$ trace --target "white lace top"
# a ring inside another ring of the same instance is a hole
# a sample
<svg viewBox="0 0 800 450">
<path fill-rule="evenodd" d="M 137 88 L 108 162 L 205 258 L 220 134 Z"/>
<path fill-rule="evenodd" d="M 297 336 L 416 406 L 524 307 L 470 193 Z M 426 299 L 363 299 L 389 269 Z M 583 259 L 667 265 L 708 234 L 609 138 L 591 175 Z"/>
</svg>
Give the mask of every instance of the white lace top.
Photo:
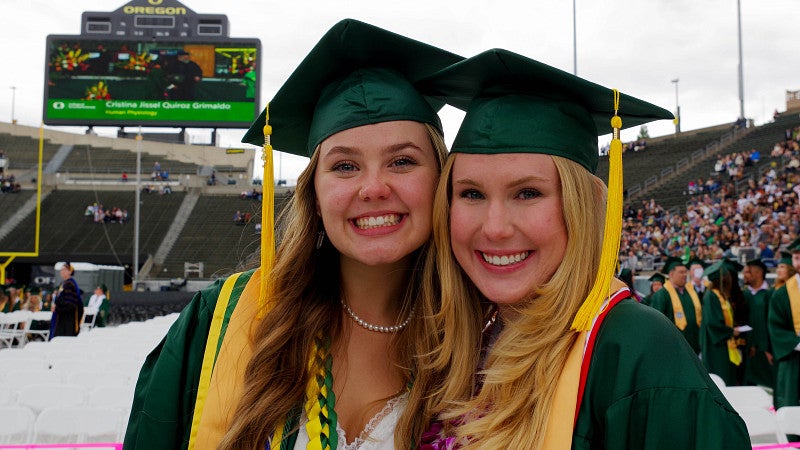
<svg viewBox="0 0 800 450">
<path fill-rule="evenodd" d="M 351 441 L 351 438 L 346 436 L 345 432 L 337 422 L 338 449 L 347 450 L 394 450 L 394 431 L 400 416 L 406 407 L 408 394 L 405 393 L 389 400 L 386 404 L 367 424 L 364 430 Z M 294 450 L 306 450 L 309 439 L 305 426 L 307 419 L 302 415 L 299 430 Z"/>
</svg>

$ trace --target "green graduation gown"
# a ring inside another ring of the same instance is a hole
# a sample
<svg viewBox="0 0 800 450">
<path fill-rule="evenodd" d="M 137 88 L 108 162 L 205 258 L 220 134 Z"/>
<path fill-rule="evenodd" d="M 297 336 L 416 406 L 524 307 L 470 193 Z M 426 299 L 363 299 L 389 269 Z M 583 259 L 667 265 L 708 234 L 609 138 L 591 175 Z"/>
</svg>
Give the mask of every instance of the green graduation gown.
<svg viewBox="0 0 800 450">
<path fill-rule="evenodd" d="M 777 368 L 777 377 L 774 392 L 773 404 L 776 409 L 785 406 L 800 406 L 800 352 L 794 350 L 800 342 L 800 337 L 795 333 L 789 299 L 785 285 L 774 291 L 769 303 L 768 322 L 768 329 Z"/>
<path fill-rule="evenodd" d="M 747 430 L 743 421 L 733 409 L 710 378 L 694 352 L 676 330 L 675 326 L 655 311 L 628 299 L 621 302 L 610 311 L 598 330 L 584 392 L 573 435 L 572 450 L 602 449 L 609 450 L 643 449 L 750 450 L 751 446 Z"/>
<path fill-rule="evenodd" d="M 772 353 L 767 326 L 767 320 L 769 304 L 769 300 L 773 293 L 772 289 L 761 289 L 753 293 L 748 289 L 744 289 L 744 295 L 749 311 L 749 325 L 754 329 L 747 334 L 747 345 L 745 373 L 745 383 L 748 384 L 765 386 L 774 389 L 775 385 L 776 369 L 774 363 L 770 363 L 766 355 L 768 353 Z"/>
<path fill-rule="evenodd" d="M 95 319 L 95 327 L 105 327 L 107 323 L 107 319 L 109 314 L 110 308 L 110 303 L 108 299 L 104 298 L 101 305 L 98 310 L 97 316 Z"/>
<path fill-rule="evenodd" d="M 699 328 L 696 317 L 694 304 L 688 291 L 684 290 L 682 294 L 679 290 L 678 295 L 682 305 L 687 322 L 687 326 L 684 330 L 680 330 L 684 337 L 696 354 L 700 353 L 699 336 Z M 675 320 L 671 297 L 666 289 L 663 288 L 651 295 L 649 301 L 649 305 L 664 314 L 674 325 Z"/>
<path fill-rule="evenodd" d="M 184 309 L 163 340 L 148 356 L 141 370 L 136 387 L 131 413 L 124 441 L 124 449 L 158 450 L 187 449 L 203 358 L 215 307 L 225 279 L 221 279 L 195 294 L 192 300 Z M 225 325 L 233 312 L 240 296 L 254 271 L 250 271 L 241 275 L 235 283 L 223 328 L 223 337 Z"/>
<path fill-rule="evenodd" d="M 701 358 L 709 373 L 713 373 L 719 376 L 730 386 L 737 385 L 736 370 L 737 366 L 730 361 L 728 346 L 728 341 L 733 335 L 733 328 L 726 325 L 719 297 L 712 290 L 707 290 L 703 296 L 702 306 L 704 315 L 700 333 Z"/>
</svg>

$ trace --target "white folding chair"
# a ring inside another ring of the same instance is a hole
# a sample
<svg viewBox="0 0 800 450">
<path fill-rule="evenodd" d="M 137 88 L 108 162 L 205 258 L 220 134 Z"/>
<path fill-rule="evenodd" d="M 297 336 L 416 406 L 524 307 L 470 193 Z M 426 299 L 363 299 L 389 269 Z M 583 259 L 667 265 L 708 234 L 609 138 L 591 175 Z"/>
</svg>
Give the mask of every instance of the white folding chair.
<svg viewBox="0 0 800 450">
<path fill-rule="evenodd" d="M 0 314 L 0 348 L 5 347 L 9 348 L 15 345 L 20 346 L 24 346 L 25 342 L 25 325 L 30 315 L 30 311 L 17 311 L 13 312 Z"/>
<path fill-rule="evenodd" d="M 39 330 L 30 329 L 33 321 L 45 322 L 50 323 L 52 319 L 52 312 L 48 311 L 39 311 L 37 312 L 31 312 L 30 319 L 26 328 L 27 328 L 26 334 L 29 336 L 33 335 L 36 336 L 40 336 L 44 342 L 48 341 L 50 333 L 49 325 L 47 329 Z M 26 347 L 31 343 L 30 338 Z"/>
<path fill-rule="evenodd" d="M 0 444 L 29 444 L 32 440 L 33 431 L 36 418 L 34 414 L 29 408 L 22 406 L 0 406 L 0 437 Z"/>
<path fill-rule="evenodd" d="M 13 406 L 17 404 L 18 390 L 14 389 L 4 386 L 0 386 L 0 406 Z"/>
<path fill-rule="evenodd" d="M 755 386 L 728 386 L 721 390 L 725 397 L 737 412 L 750 409 L 763 409 L 768 410 L 772 408 L 772 397 L 762 388 Z"/>
<path fill-rule="evenodd" d="M 35 412 L 39 412 L 45 409 L 58 406 L 76 406 L 84 404 L 87 396 L 87 391 L 83 386 L 64 384 L 34 384 L 23 387 L 20 391 L 18 402 L 21 405 L 29 407 Z"/>
<path fill-rule="evenodd" d="M 47 362 L 42 356 L 42 355 L 35 352 L 29 352 L 22 348 L 7 348 L 0 351 L 0 372 L 21 368 L 26 369 L 46 369 L 50 367 Z"/>
<path fill-rule="evenodd" d="M 75 371 L 65 375 L 65 382 L 72 384 L 81 385 L 85 387 L 91 392 L 92 389 L 102 386 L 123 387 L 132 386 L 132 374 L 115 368 L 114 370 L 105 369 L 100 371 Z"/>
<path fill-rule="evenodd" d="M 776 415 L 779 426 L 782 432 L 787 435 L 800 435 L 800 406 L 786 406 L 778 409 Z"/>
<path fill-rule="evenodd" d="M 780 428 L 775 414 L 765 409 L 757 408 L 753 409 L 746 409 L 738 412 L 746 424 L 751 440 L 751 444 L 787 443 L 788 441 L 785 434 Z"/>
<path fill-rule="evenodd" d="M 133 386 L 100 386 L 90 391 L 87 405 L 94 407 L 103 407 L 114 408 L 127 411 L 131 408 L 135 390 Z"/>
<path fill-rule="evenodd" d="M 726 388 L 726 384 L 724 380 L 718 375 L 709 372 L 709 376 L 718 388 L 722 391 Z"/>
<path fill-rule="evenodd" d="M 4 370 L 3 382 L 5 386 L 14 389 L 21 389 L 26 386 L 34 384 L 58 384 L 62 383 L 62 378 L 61 374 L 48 369 L 22 368 L 9 368 Z"/>
<path fill-rule="evenodd" d="M 71 373 L 80 371 L 81 372 L 85 372 L 87 371 L 94 372 L 106 371 L 109 367 L 108 363 L 94 359 L 89 355 L 85 354 L 75 358 L 58 358 L 50 360 L 51 368 L 67 376 Z"/>
<path fill-rule="evenodd" d="M 93 308 L 85 307 L 83 319 L 81 325 L 81 333 L 85 332 L 94 328 L 97 316 L 99 311 L 98 308 L 94 307 Z"/>
<path fill-rule="evenodd" d="M 70 443 L 117 442 L 121 438 L 125 424 L 125 418 L 122 412 L 116 409 L 81 406 L 53 407 L 45 409 L 38 415 L 34 429 L 34 442 L 39 443 Z"/>
</svg>

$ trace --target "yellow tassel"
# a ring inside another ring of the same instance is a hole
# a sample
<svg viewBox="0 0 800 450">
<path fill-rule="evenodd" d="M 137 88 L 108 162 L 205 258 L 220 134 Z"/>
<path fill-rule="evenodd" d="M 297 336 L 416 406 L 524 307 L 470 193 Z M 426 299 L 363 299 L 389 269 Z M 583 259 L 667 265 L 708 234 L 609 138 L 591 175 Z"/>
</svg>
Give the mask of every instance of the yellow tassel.
<svg viewBox="0 0 800 450">
<path fill-rule="evenodd" d="M 265 316 L 266 306 L 268 300 L 270 275 L 274 264 L 275 255 L 274 216 L 274 185 L 273 150 L 271 143 L 272 128 L 269 124 L 269 104 L 265 110 L 265 125 L 263 129 L 265 140 L 263 148 L 263 156 L 264 166 L 262 179 L 263 181 L 261 231 L 260 284 L 260 291 L 257 316 L 260 320 Z"/>
<path fill-rule="evenodd" d="M 589 330 L 593 321 L 602 305 L 610 294 L 611 281 L 614 276 L 618 258 L 622 225 L 623 191 L 622 164 L 622 143 L 619 136 L 622 125 L 622 119 L 618 116 L 619 100 L 619 92 L 614 88 L 614 115 L 611 120 L 611 125 L 613 129 L 613 137 L 610 145 L 609 156 L 609 168 L 608 191 L 602 251 L 598 270 L 594 284 L 588 296 L 578 311 L 571 325 L 571 329 L 579 332 Z"/>
</svg>

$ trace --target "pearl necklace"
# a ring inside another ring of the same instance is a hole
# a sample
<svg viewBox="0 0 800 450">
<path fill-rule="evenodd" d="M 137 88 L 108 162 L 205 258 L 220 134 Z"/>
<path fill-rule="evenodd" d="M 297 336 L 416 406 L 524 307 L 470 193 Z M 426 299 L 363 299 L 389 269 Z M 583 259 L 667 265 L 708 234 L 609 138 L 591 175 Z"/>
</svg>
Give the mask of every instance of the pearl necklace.
<svg viewBox="0 0 800 450">
<path fill-rule="evenodd" d="M 415 312 L 415 305 L 406 319 L 401 323 L 397 325 L 387 326 L 381 326 L 372 324 L 361 319 L 342 299 L 341 303 L 349 317 L 360 326 L 370 331 L 386 333 L 395 333 L 405 328 L 413 317 Z"/>
</svg>

